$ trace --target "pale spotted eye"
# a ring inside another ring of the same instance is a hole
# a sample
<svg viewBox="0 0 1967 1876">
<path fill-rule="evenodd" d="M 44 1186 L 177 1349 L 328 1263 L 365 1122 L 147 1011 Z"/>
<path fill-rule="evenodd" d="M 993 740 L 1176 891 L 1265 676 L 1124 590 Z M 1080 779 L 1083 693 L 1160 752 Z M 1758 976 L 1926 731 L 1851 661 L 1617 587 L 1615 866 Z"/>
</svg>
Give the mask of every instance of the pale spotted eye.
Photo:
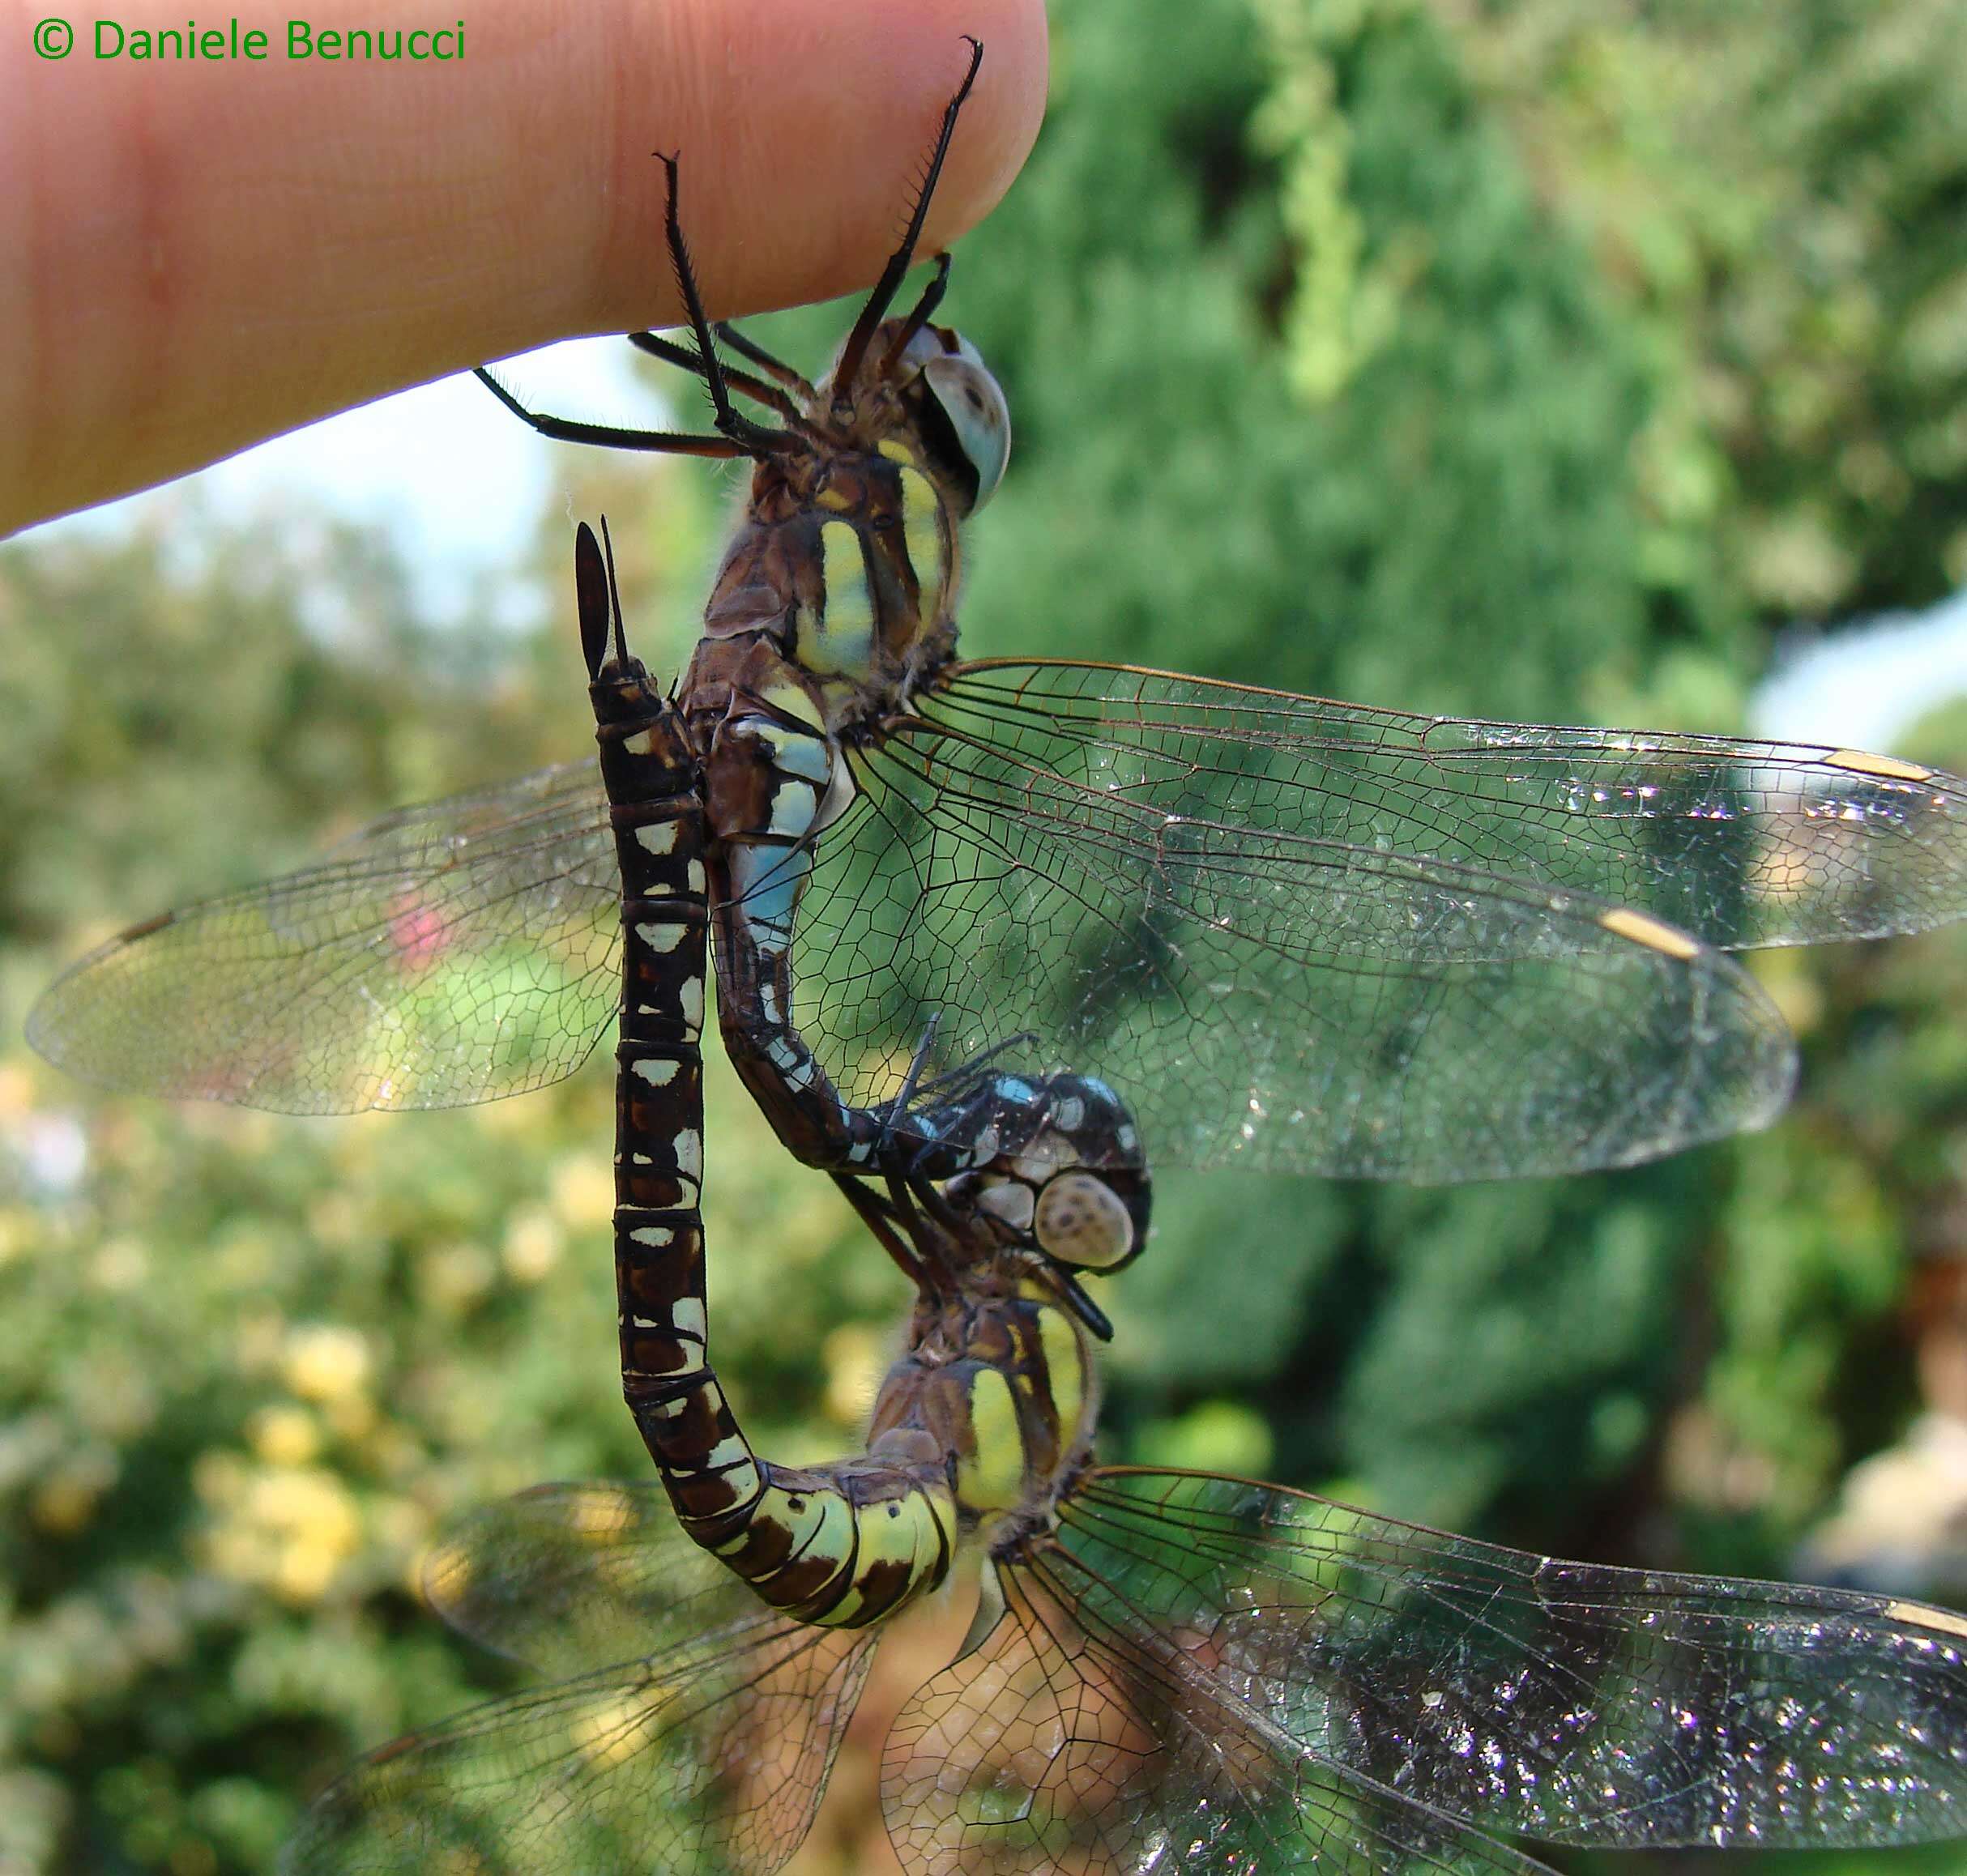
<svg viewBox="0 0 1967 1876">
<path fill-rule="evenodd" d="M 1067 1171 L 1051 1179 L 1036 1197 L 1033 1232 L 1042 1250 L 1058 1261 L 1079 1268 L 1108 1270 L 1125 1261 L 1135 1248 L 1133 1220 L 1124 1204 L 1105 1181 L 1086 1171 Z"/>
</svg>

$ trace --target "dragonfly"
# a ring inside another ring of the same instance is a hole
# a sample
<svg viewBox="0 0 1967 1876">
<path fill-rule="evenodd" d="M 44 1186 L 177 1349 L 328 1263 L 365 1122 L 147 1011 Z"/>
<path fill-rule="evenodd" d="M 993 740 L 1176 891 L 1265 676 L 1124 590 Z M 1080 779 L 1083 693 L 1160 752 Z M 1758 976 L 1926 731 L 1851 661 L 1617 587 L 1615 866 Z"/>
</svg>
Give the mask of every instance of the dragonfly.
<svg viewBox="0 0 1967 1876">
<path fill-rule="evenodd" d="M 1003 392 L 973 345 L 932 320 L 950 277 L 945 254 L 909 313 L 890 318 L 982 49 L 974 44 L 898 249 L 819 385 L 703 311 L 668 163 L 667 241 L 690 319 L 688 342 L 645 331 L 634 343 L 703 382 L 715 417 L 703 434 L 619 429 L 535 412 L 489 378 L 507 404 L 549 437 L 751 463 L 752 484 L 673 703 L 691 757 L 719 1025 L 727 1053 L 787 1146 L 812 1165 L 863 1170 L 904 1137 L 938 1177 L 954 1173 L 911 1094 L 994 1052 L 1018 1073 L 1094 1072 L 1126 1098 L 1155 1162 L 1428 1182 L 1559 1173 L 1634 1164 L 1769 1121 L 1787 1099 L 1796 1065 L 1790 1034 L 1733 951 L 1917 931 L 1967 910 L 1967 784 L 1918 764 L 1837 747 L 1427 716 L 1119 665 L 958 655 L 956 608 L 967 527 L 1005 472 L 1010 421 Z M 133 927 L 60 978 L 30 1017 L 29 1039 L 55 1063 L 105 1085 L 304 1113 L 467 1104 L 541 1087 L 579 1067 L 617 1016 L 621 923 L 611 803 L 591 761 L 387 816 L 301 872 Z"/>
<path fill-rule="evenodd" d="M 583 523 L 576 537 L 576 586 L 602 770 L 612 804 L 622 925 L 613 1226 L 623 1393 L 685 1533 L 769 1605 L 823 1627 L 861 1627 L 941 1580 L 975 1495 L 953 1490 L 944 1456 L 964 1443 L 930 1377 L 898 1384 L 892 1412 L 877 1419 L 864 1460 L 815 1469 L 787 1469 L 760 1457 L 749 1445 L 709 1359 L 703 1221 L 701 1057 L 706 923 L 702 817 L 694 810 L 692 748 L 681 714 L 627 650 L 612 553 Z M 1137 1132 L 1109 1089 L 1080 1077 L 1040 1088 L 979 1068 L 957 1087 L 924 1096 L 971 1179 L 988 1166 L 992 1210 L 1009 1209 L 1061 1273 L 1055 1285 L 1074 1306 L 1082 1332 L 1110 1334 L 1104 1316 L 1064 1267 L 1119 1268 L 1145 1239 L 1148 1199 Z M 841 1181 L 892 1253 L 919 1281 L 920 1267 L 855 1181 Z M 966 1324 L 917 1365 L 966 1361 L 965 1336 L 988 1354 L 1001 1353 L 992 1334 Z M 1099 1179 L 1079 1170 L 1081 1141 L 1133 1160 Z M 1027 1359 L 1039 1365 L 1070 1354 L 1033 1331 Z M 882 1155 L 890 1169 L 915 1149 L 898 1140 Z M 1011 1328 L 992 1324 L 1015 1341 L 1024 1311 L 1013 1311 Z"/>
<path fill-rule="evenodd" d="M 1445 1870 L 1530 1876 L 1544 1869 L 1506 1837 L 1602 1848 L 1867 1846 L 1944 1839 L 1967 1827 L 1967 1617 L 1867 1593 L 1564 1562 L 1420 1528 L 1300 1492 L 1220 1474 L 1094 1464 L 1099 1388 L 1080 1277 L 1120 1268 L 1142 1247 L 1148 1168 L 1112 1091 L 1070 1074 L 1041 1084 L 1000 1073 L 971 1134 L 972 1165 L 938 1187 L 905 1170 L 839 1180 L 917 1291 L 904 1349 L 879 1392 L 864 1452 L 812 1473 L 816 1490 L 858 1483 L 877 1530 L 897 1491 L 934 1495 L 937 1526 L 980 1563 L 975 1618 L 959 1654 L 907 1699 L 883 1749 L 880 1802 L 894 1849 L 910 1874 Z M 456 1869 L 493 1876 L 641 1869 L 767 1876 L 806 1836 L 892 1612 L 935 1592 L 949 1564 L 941 1541 L 915 1558 L 904 1592 L 834 1622 L 769 1607 L 683 1528 L 661 1486 L 599 1482 L 539 1487 L 471 1516 L 433 1555 L 428 1597 L 454 1629 L 549 1678 L 377 1750 L 317 1799 L 285 1852 L 286 1876 Z M 843 1524 L 815 1541 L 851 1581 L 894 1565 L 891 1545 L 851 1546 Z"/>
</svg>

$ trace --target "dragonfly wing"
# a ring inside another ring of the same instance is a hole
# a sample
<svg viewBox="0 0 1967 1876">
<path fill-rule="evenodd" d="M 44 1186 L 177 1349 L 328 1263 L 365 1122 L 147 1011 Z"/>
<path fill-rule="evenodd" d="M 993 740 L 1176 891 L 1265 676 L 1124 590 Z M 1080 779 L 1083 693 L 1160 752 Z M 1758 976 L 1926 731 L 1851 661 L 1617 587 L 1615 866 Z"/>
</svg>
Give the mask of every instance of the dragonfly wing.
<svg viewBox="0 0 1967 1876">
<path fill-rule="evenodd" d="M 1120 667 L 990 660 L 954 667 L 922 707 L 960 733 L 1015 749 L 1023 761 L 1158 811 L 1478 864 L 1648 910 L 1724 949 L 1872 936 L 1925 928 L 1967 915 L 1967 782 L 1915 764 L 1828 746 L 1427 717 Z"/>
<path fill-rule="evenodd" d="M 317 1799 L 284 1850 L 286 1876 L 404 1876 L 452 1867 L 512 1876 L 591 1876 L 595 1870 L 729 1870 L 736 1876 L 763 1876 L 781 1867 L 805 1837 L 868 1669 L 875 1632 L 816 1629 L 770 1610 L 679 1533 L 657 1490 L 603 1486 L 543 1488 L 474 1517 L 437 1554 L 430 1587 L 447 1620 L 507 1652 L 535 1657 L 557 1673 L 578 1664 L 584 1673 L 490 1703 L 386 1746 L 360 1763 Z"/>
<path fill-rule="evenodd" d="M 599 1481 L 538 1486 L 475 1511 L 446 1534 L 425 1563 L 425 1598 L 448 1626 L 476 1642 L 544 1673 L 561 1677 L 628 1660 L 740 1618 L 758 1606 L 756 1597 L 682 1531 L 659 1485 Z"/>
<path fill-rule="evenodd" d="M 1787 1098 L 1794 1057 L 1781 1017 L 1737 964 L 1673 927 L 1577 893 L 1449 863 L 1213 821 L 1180 819 L 1023 764 L 1016 754 L 934 731 L 899 731 L 860 761 L 861 791 L 851 819 L 823 842 L 795 947 L 800 1018 L 847 1098 L 869 1105 L 892 1097 L 932 1017 L 937 1068 L 1026 1035 L 1003 1065 L 1039 1072 L 1068 1068 L 1105 1077 L 1136 1113 L 1153 1161 L 1433 1180 L 1561 1172 L 1633 1163 L 1769 1120 Z"/>
<path fill-rule="evenodd" d="M 148 1094 L 215 1099 L 297 1115 L 466 1105 L 545 1085 L 570 1073 L 590 1053 L 617 1007 L 618 885 L 606 805 L 592 763 L 548 768 L 504 785 L 386 816 L 342 845 L 326 860 L 276 881 L 147 922 L 113 940 L 70 969 L 40 1000 L 28 1019 L 28 1038 L 47 1059 L 88 1081 Z"/>
<path fill-rule="evenodd" d="M 1956 1835 L 1967 1814 L 1967 1617 L 1860 1592 L 1564 1563 L 1400 1524 L 1303 1494 L 1222 1477 L 1109 1469 L 1091 1473 L 1062 1505 L 1059 1541 L 1078 1571 L 1081 1624 L 1171 1644 L 1242 1710 L 1376 1785 L 1494 1830 L 1606 1848 L 1880 1845 Z"/>
<path fill-rule="evenodd" d="M 1318 1870 L 1324 1876 L 1549 1876 L 1542 1865 L 1464 1824 L 1365 1780 L 1279 1732 L 1242 1700 L 1234 1686 L 1193 1665 L 1176 1637 L 1088 1601 L 1068 1554 L 1040 1538 L 1024 1561 L 998 1563 L 1005 1610 L 985 1641 L 921 1687 L 894 1720 L 884 1754 L 882 1803 L 890 1838 L 909 1876 L 1179 1871 L 1188 1876 Z"/>
</svg>

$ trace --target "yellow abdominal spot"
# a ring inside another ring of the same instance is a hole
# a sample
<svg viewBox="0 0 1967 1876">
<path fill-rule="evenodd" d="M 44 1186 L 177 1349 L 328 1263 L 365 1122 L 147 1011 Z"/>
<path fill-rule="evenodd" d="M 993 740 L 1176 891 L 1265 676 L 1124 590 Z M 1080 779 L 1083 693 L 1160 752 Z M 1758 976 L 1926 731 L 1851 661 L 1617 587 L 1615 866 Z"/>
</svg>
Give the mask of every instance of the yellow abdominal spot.
<svg viewBox="0 0 1967 1876">
<path fill-rule="evenodd" d="M 980 1367 L 971 1379 L 969 1399 L 972 1450 L 958 1461 L 958 1495 L 966 1507 L 974 1511 L 1013 1509 L 1023 1501 L 1026 1460 L 1022 1429 L 1010 1384 L 999 1370 Z"/>
<path fill-rule="evenodd" d="M 772 795 L 768 821 L 764 831 L 796 840 L 803 838 L 813 825 L 818 808 L 818 791 L 807 782 L 796 778 L 781 778 Z"/>
<path fill-rule="evenodd" d="M 654 953 L 667 954 L 678 949 L 686 935 L 688 927 L 679 923 L 663 921 L 637 923 L 634 928 L 638 939 Z"/>
<path fill-rule="evenodd" d="M 770 686 L 762 693 L 762 701 L 773 710 L 821 730 L 824 728 L 823 719 L 811 698 L 802 688 L 788 683 Z"/>
<path fill-rule="evenodd" d="M 842 1565 L 851 1553 L 854 1541 L 850 1510 L 844 1499 L 834 1490 L 789 1492 L 781 1486 L 767 1486 L 759 1500 L 752 1520 L 753 1527 L 764 1521 L 791 1534 L 787 1562 L 817 1556 Z M 719 1549 L 719 1555 L 734 1558 L 750 1539 L 741 1534 Z"/>
<path fill-rule="evenodd" d="M 830 1626 L 851 1626 L 866 1607 L 865 1585 L 869 1572 L 881 1565 L 898 1564 L 909 1574 L 908 1588 L 902 1600 L 928 1586 L 940 1560 L 947 1555 L 945 1525 L 932 1501 L 918 1490 L 903 1499 L 875 1503 L 860 1507 L 858 1547 L 853 1580 L 845 1596 L 821 1618 Z"/>
<path fill-rule="evenodd" d="M 673 851 L 677 840 L 678 824 L 674 819 L 637 826 L 634 830 L 636 841 L 651 855 L 664 855 Z"/>
<path fill-rule="evenodd" d="M 753 731 L 757 743 L 769 753 L 772 765 L 784 775 L 800 777 L 823 787 L 831 778 L 832 761 L 825 737 L 792 730 L 774 723 L 760 722 Z"/>
</svg>

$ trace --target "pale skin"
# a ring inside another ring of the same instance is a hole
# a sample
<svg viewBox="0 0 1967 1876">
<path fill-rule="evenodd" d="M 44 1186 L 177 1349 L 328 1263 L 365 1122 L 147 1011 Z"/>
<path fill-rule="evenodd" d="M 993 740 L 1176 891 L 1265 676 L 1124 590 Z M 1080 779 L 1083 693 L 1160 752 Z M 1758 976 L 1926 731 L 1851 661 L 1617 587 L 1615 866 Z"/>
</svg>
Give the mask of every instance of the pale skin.
<svg viewBox="0 0 1967 1876">
<path fill-rule="evenodd" d="M 682 317 L 661 242 L 662 148 L 680 154 L 685 224 L 711 315 L 727 318 L 871 284 L 900 229 L 922 159 L 976 36 L 988 49 L 936 195 L 922 251 L 954 241 L 1002 195 L 1035 139 L 1045 96 L 1046 36 L 1042 0 L 428 0 L 423 10 L 353 0 L 232 0 L 206 17 L 186 0 L 19 0 L 0 10 L 0 534 L 186 473 L 267 437 L 404 387 L 564 337 L 676 324 Z M 465 25 L 463 58 L 425 64 L 299 62 L 282 56 L 290 18 L 322 28 Z M 126 28 L 219 25 L 234 16 L 273 45 L 266 61 L 95 58 L 91 22 L 111 18 Z M 72 21 L 75 49 L 59 62 L 35 55 L 34 24 L 53 12 Z"/>
</svg>

